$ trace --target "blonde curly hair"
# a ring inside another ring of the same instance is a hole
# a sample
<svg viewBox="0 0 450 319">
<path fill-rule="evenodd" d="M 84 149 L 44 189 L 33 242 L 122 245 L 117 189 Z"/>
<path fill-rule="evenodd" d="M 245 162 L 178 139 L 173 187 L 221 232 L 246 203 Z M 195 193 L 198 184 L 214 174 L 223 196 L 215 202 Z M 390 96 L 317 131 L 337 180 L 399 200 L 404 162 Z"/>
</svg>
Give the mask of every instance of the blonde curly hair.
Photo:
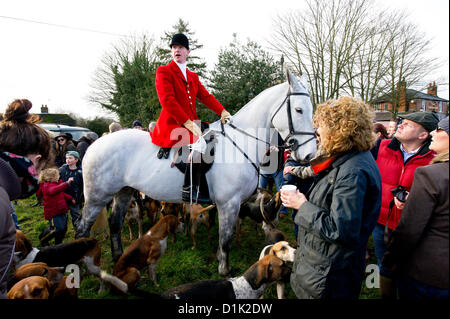
<svg viewBox="0 0 450 319">
<path fill-rule="evenodd" d="M 320 140 L 321 147 L 328 156 L 336 156 L 352 149 L 356 149 L 360 151 L 367 151 L 372 148 L 376 140 L 376 136 L 373 132 L 373 123 L 374 115 L 367 104 L 352 97 L 341 97 L 337 100 L 329 100 L 322 104 L 318 105 L 313 118 L 314 127 L 320 127 L 324 133 Z"/>
<path fill-rule="evenodd" d="M 60 176 L 59 170 L 56 168 L 49 168 L 41 171 L 39 175 L 39 182 L 41 183 L 46 182 L 50 182 L 57 178 L 58 180 Z"/>
</svg>

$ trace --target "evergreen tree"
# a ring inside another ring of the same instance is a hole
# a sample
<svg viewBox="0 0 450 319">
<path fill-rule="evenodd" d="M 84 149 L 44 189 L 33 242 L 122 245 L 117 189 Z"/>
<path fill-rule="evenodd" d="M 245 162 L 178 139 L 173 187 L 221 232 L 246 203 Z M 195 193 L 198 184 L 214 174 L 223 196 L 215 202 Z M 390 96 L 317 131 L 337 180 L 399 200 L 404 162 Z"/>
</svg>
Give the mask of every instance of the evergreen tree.
<svg viewBox="0 0 450 319">
<path fill-rule="evenodd" d="M 189 40 L 189 48 L 191 52 L 187 59 L 187 65 L 189 70 L 198 74 L 201 79 L 206 73 L 206 62 L 200 57 L 195 55 L 197 51 L 203 47 L 198 41 L 195 37 L 195 32 L 192 31 L 189 26 L 189 23 L 184 21 L 183 19 L 179 18 L 176 24 L 173 26 L 171 31 L 165 31 L 163 36 L 161 38 L 161 44 L 156 50 L 156 52 L 160 65 L 165 65 L 171 62 L 172 58 L 171 54 L 171 50 L 169 46 L 173 36 L 178 33 L 182 33 L 186 35 Z"/>
<path fill-rule="evenodd" d="M 282 61 L 278 62 L 267 52 L 262 49 L 262 47 L 255 42 L 249 40 L 244 44 L 239 42 L 236 34 L 232 34 L 234 38 L 227 48 L 220 50 L 218 61 L 211 73 L 209 86 L 213 89 L 213 94 L 225 107 L 229 112 L 233 114 L 257 95 L 267 88 L 279 83 L 283 80 L 283 76 L 280 72 Z"/>
</svg>

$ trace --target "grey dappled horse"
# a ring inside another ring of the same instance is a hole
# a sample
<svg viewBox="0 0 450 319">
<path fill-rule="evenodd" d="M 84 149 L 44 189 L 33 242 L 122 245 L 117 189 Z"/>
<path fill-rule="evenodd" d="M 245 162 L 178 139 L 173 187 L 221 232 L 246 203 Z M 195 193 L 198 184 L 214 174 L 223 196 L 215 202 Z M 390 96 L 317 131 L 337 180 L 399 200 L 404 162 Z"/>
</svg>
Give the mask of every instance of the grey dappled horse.
<svg viewBox="0 0 450 319">
<path fill-rule="evenodd" d="M 290 155 L 297 161 L 309 160 L 317 150 L 312 125 L 312 114 L 313 110 L 306 85 L 287 71 L 288 81 L 265 90 L 247 104 L 231 118 L 231 122 L 224 125 L 225 136 L 221 134 L 222 128 L 220 121 L 213 122 L 210 126 L 216 140 L 214 164 L 206 174 L 211 200 L 217 204 L 219 223 L 219 245 L 217 253 L 219 275 L 225 275 L 229 273 L 228 255 L 231 248 L 232 239 L 241 203 L 247 199 L 257 187 L 258 179 L 257 167 L 264 154 L 274 128 L 278 131 L 283 139 L 292 146 Z M 154 199 L 170 202 L 182 203 L 181 192 L 184 176 L 178 169 L 170 167 L 174 155 L 172 150 L 169 159 L 157 159 L 158 146 L 152 143 L 148 132 L 132 129 L 126 129 L 100 138 L 88 148 L 83 161 L 83 169 L 85 204 L 81 221 L 77 230 L 77 237 L 87 237 L 92 226 L 102 208 L 114 198 L 114 203 L 110 220 L 111 246 L 114 261 L 122 255 L 121 231 L 125 214 L 134 188 Z"/>
</svg>

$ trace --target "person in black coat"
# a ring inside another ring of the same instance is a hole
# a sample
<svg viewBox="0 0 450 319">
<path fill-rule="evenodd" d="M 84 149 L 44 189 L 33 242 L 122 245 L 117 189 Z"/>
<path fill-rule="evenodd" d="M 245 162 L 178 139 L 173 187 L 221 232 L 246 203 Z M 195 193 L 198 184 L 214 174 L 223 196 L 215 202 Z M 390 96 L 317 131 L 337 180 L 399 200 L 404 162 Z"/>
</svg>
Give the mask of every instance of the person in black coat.
<svg viewBox="0 0 450 319">
<path fill-rule="evenodd" d="M 365 274 L 365 256 L 367 243 L 377 221 L 381 204 L 381 177 L 375 161 L 369 151 L 376 139 L 372 129 L 372 114 L 368 105 L 351 97 L 342 97 L 337 100 L 330 100 L 318 106 L 314 118 L 314 125 L 317 129 L 320 147 L 324 155 L 311 163 L 315 176 L 314 184 L 308 193 L 281 191 L 281 198 L 284 206 L 298 210 L 294 220 L 298 227 L 298 247 L 295 254 L 290 283 L 297 297 L 307 299 L 358 299 Z"/>
<path fill-rule="evenodd" d="M 33 104 L 27 99 L 15 99 L 7 108 L 0 123 L 0 299 L 6 298 L 6 283 L 13 256 L 16 231 L 11 213 L 11 200 L 28 197 L 37 192 L 39 185 L 37 176 L 42 169 L 53 164 L 51 137 L 47 131 L 35 123 L 37 119 L 28 114 Z"/>
<path fill-rule="evenodd" d="M 80 165 L 81 163 L 83 158 L 89 146 L 98 139 L 98 135 L 94 132 L 89 132 L 84 136 L 79 139 L 76 149 L 79 155 L 80 159 Z"/>
</svg>

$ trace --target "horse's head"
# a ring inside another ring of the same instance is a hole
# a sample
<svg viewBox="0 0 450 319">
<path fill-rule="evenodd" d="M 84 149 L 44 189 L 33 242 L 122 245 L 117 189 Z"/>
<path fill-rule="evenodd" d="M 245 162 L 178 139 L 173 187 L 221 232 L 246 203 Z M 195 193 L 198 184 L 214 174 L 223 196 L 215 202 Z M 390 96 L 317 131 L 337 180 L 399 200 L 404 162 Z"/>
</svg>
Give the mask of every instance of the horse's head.
<svg viewBox="0 0 450 319">
<path fill-rule="evenodd" d="M 280 134 L 286 144 L 290 145 L 292 158 L 297 161 L 308 161 L 313 157 L 316 151 L 316 141 L 312 124 L 313 109 L 306 83 L 297 80 L 295 76 L 286 69 L 288 81 L 288 89 L 284 102 L 273 111 L 272 116 L 272 124 Z"/>
</svg>

